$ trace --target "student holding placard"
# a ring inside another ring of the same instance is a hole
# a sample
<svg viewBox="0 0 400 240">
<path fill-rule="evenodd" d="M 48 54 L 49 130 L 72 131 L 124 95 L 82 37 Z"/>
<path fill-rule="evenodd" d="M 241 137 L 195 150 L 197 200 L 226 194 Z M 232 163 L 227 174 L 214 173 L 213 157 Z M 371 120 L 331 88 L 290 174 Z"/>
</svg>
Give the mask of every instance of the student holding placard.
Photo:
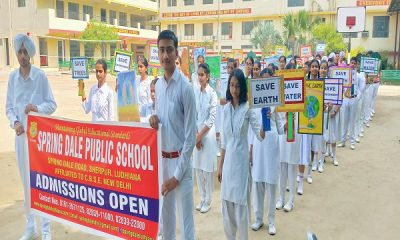
<svg viewBox="0 0 400 240">
<path fill-rule="evenodd" d="M 193 152 L 193 167 L 195 170 L 200 199 L 200 203 L 196 206 L 196 210 L 200 211 L 201 213 L 205 213 L 209 211 L 211 207 L 211 203 L 214 181 L 213 181 L 217 150 L 217 144 L 215 136 L 215 123 L 217 103 L 217 95 L 213 88 L 209 87 L 210 71 L 208 64 L 204 63 L 199 65 L 198 70 L 198 76 L 200 88 L 194 90 L 195 94 L 197 114 L 196 127 L 196 146 Z"/>
<path fill-rule="evenodd" d="M 93 86 L 90 91 L 88 98 L 86 99 L 84 95 L 82 97 L 82 105 L 85 112 L 87 115 L 90 111 L 92 114 L 92 121 L 114 121 L 114 93 L 112 89 L 108 85 L 106 82 L 107 74 L 107 62 L 103 59 L 101 59 L 96 62 L 96 76 L 98 83 Z"/>
<path fill-rule="evenodd" d="M 270 130 L 265 132 L 266 137 L 264 140 L 260 141 L 256 138 L 252 132 L 250 132 L 250 140 L 251 148 L 250 146 L 251 169 L 253 184 L 253 207 L 256 220 L 250 227 L 255 231 L 259 230 L 263 226 L 264 202 L 265 193 L 267 193 L 268 222 L 269 226 L 268 231 L 270 235 L 276 235 L 275 220 L 275 211 L 276 191 L 278 182 L 280 157 L 279 152 L 279 135 L 283 135 L 284 119 L 283 115 L 275 111 L 276 107 L 270 107 L 266 117 L 270 119 Z M 255 112 L 260 111 L 259 117 L 261 123 L 263 118 L 261 109 L 256 109 Z"/>
<path fill-rule="evenodd" d="M 339 164 L 336 157 L 336 143 L 340 138 L 339 134 L 340 124 L 340 117 L 338 113 L 340 109 L 340 105 L 333 105 L 330 103 L 324 106 L 325 109 L 324 114 L 324 124 L 323 141 L 321 151 L 321 157 L 319 162 L 318 171 L 322 173 L 324 170 L 324 165 L 326 153 L 329 155 L 329 148 L 332 152 L 333 164 L 338 167 Z M 327 78 L 328 66 L 328 61 L 321 61 L 320 72 L 320 78 Z"/>
<path fill-rule="evenodd" d="M 366 77 L 365 73 L 360 71 L 360 59 L 358 58 L 352 58 L 353 63 L 354 65 L 354 59 L 356 62 L 355 67 L 357 72 L 357 76 L 359 88 L 358 91 L 359 95 L 357 97 L 358 101 L 357 102 L 357 106 L 356 117 L 355 128 L 356 142 L 360 144 L 360 138 L 358 137 L 362 137 L 364 129 L 363 128 L 363 113 L 362 115 L 363 110 L 363 106 L 365 102 L 366 82 Z"/>
<path fill-rule="evenodd" d="M 265 138 L 265 133 L 261 127 L 257 115 L 253 110 L 249 109 L 246 79 L 241 69 L 235 69 L 230 76 L 228 82 L 229 89 L 227 90 L 226 97 L 229 102 L 224 107 L 224 121 L 223 121 L 221 158 L 218 167 L 218 179 L 221 183 L 222 214 L 225 233 L 227 239 L 236 239 L 237 233 L 239 239 L 248 239 L 248 212 L 247 207 L 248 203 L 249 183 L 249 172 L 248 129 L 250 125 L 254 133 L 260 141 Z"/>
<path fill-rule="evenodd" d="M 138 92 L 138 100 L 141 120 L 144 122 L 148 122 L 145 109 L 148 104 L 152 102 L 151 97 L 151 93 L 150 88 L 151 80 L 148 74 L 148 63 L 147 59 L 143 57 L 139 57 L 138 61 L 137 62 L 139 74 L 136 79 L 137 86 Z"/>
</svg>

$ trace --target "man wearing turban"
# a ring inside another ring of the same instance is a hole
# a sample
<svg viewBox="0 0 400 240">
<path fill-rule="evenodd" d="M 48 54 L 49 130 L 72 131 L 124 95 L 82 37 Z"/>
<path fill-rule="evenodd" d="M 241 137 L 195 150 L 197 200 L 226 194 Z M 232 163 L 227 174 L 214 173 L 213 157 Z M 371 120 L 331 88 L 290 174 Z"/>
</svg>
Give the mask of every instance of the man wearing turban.
<svg viewBox="0 0 400 240">
<path fill-rule="evenodd" d="M 27 223 L 24 235 L 20 239 L 22 240 L 37 239 L 38 237 L 34 215 L 29 212 L 29 205 L 30 199 L 29 161 L 27 151 L 28 151 L 26 142 L 27 116 L 29 112 L 36 112 L 44 114 L 51 114 L 55 111 L 57 106 L 55 101 L 47 78 L 44 72 L 30 63 L 30 59 L 34 57 L 36 51 L 34 43 L 31 38 L 24 34 L 18 34 L 14 40 L 15 51 L 20 67 L 12 72 L 9 76 L 6 103 L 6 114 L 10 122 L 10 127 L 16 131 L 15 145 L 16 157 L 23 186 L 24 192 L 24 197 L 26 212 L 26 217 Z M 49 220 L 42 218 L 42 239 L 51 239 L 50 224 Z"/>
</svg>

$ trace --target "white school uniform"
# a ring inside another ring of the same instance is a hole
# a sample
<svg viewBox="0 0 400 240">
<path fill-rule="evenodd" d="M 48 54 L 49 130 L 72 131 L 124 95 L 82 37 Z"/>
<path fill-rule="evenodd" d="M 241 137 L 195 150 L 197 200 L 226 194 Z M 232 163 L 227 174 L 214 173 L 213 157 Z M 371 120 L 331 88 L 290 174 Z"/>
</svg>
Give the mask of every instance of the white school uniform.
<svg viewBox="0 0 400 240">
<path fill-rule="evenodd" d="M 25 79 L 20 75 L 19 68 L 13 71 L 9 76 L 6 101 L 6 113 L 7 117 L 10 122 L 10 127 L 14 129 L 15 121 L 19 121 L 23 125 L 25 132 L 27 131 L 27 114 L 25 114 L 25 109 L 28 104 L 33 104 L 37 106 L 39 113 L 47 114 L 51 114 L 56 110 L 57 106 L 54 98 L 47 78 L 44 72 L 38 68 L 32 65 L 27 79 Z M 27 214 L 30 200 L 29 198 L 30 194 L 29 165 L 29 160 L 26 155 L 27 149 L 26 133 L 20 135 L 15 137 L 15 147 L 16 157 L 24 193 L 24 202 L 26 213 L 26 217 L 27 223 L 26 230 L 30 232 L 34 231 L 36 229 L 34 215 L 32 214 Z M 42 233 L 50 233 L 50 224 L 49 220 L 42 218 Z"/>
<path fill-rule="evenodd" d="M 249 123 L 253 131 L 260 141 L 263 139 L 259 136 L 260 124 L 256 112 L 250 110 L 247 102 L 241 104 L 234 108 L 231 103 L 227 103 L 224 107 L 224 116 L 222 142 L 222 149 L 225 149 L 225 157 L 222 172 L 221 197 L 222 201 L 222 210 L 225 233 L 228 239 L 234 239 L 237 231 L 241 239 L 248 239 L 248 215 L 247 210 L 249 186 L 249 167 L 248 134 Z"/>
<path fill-rule="evenodd" d="M 355 127 L 355 132 L 356 138 L 360 133 L 362 128 L 363 122 L 363 113 L 362 115 L 363 110 L 363 106 L 365 101 L 366 81 L 365 73 L 363 72 L 359 72 L 361 73 L 357 73 L 357 75 L 359 82 L 359 96 L 357 96 L 358 101 L 357 104 L 356 118 Z"/>
<path fill-rule="evenodd" d="M 148 105 L 152 103 L 151 96 L 151 92 L 150 88 L 151 82 L 151 78 L 148 76 L 145 80 L 141 81 L 141 77 L 139 74 L 136 79 L 137 92 L 138 96 L 138 102 L 140 118 L 141 122 L 148 122 Z"/>
<path fill-rule="evenodd" d="M 275 205 L 276 191 L 279 175 L 280 158 L 279 143 L 279 135 L 283 134 L 284 121 L 283 116 L 275 111 L 275 107 L 271 107 L 271 113 L 270 122 L 271 130 L 265 132 L 265 139 L 259 141 L 251 131 L 251 142 L 249 143 L 253 145 L 253 164 L 251 169 L 253 181 L 253 205 L 256 221 L 263 224 L 265 190 L 267 190 L 268 198 L 267 197 L 268 215 L 268 224 L 275 224 Z M 262 122 L 262 118 L 261 109 L 257 109 L 254 111 L 258 112 L 260 122 Z"/>
<path fill-rule="evenodd" d="M 200 197 L 202 203 L 210 204 L 211 203 L 213 187 L 213 175 L 216 165 L 217 143 L 215 135 L 215 124 L 217 101 L 217 96 L 214 90 L 208 85 L 202 92 L 201 88 L 195 89 L 195 94 L 197 115 L 196 124 L 197 132 L 200 132 L 206 125 L 209 129 L 209 130 L 202 140 L 203 147 L 199 150 L 195 147 L 193 153 L 193 167 L 196 171 L 197 184 L 199 189 Z"/>
<path fill-rule="evenodd" d="M 330 113 L 334 113 L 336 106 L 333 106 L 330 112 L 324 112 L 325 117 L 324 120 L 324 124 L 323 129 L 324 127 L 323 134 L 323 138 L 326 143 L 333 144 L 340 140 L 340 111 L 337 112 L 334 117 L 330 117 Z"/>
<path fill-rule="evenodd" d="M 92 114 L 92 121 L 114 121 L 114 91 L 109 87 L 107 83 L 103 83 L 102 87 L 98 88 L 98 84 L 95 84 L 91 89 L 88 98 L 82 103 L 82 107 L 87 115 L 90 111 Z"/>
</svg>

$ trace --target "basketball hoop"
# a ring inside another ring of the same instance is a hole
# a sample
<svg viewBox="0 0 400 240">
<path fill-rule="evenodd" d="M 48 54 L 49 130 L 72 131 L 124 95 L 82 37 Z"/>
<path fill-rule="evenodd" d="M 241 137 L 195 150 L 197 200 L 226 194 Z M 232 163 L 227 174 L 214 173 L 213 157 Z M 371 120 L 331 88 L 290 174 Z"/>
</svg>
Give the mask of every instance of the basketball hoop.
<svg viewBox="0 0 400 240">
<path fill-rule="evenodd" d="M 346 25 L 349 29 L 353 29 L 351 28 L 356 25 L 356 17 L 354 16 L 347 16 L 346 21 Z"/>
</svg>

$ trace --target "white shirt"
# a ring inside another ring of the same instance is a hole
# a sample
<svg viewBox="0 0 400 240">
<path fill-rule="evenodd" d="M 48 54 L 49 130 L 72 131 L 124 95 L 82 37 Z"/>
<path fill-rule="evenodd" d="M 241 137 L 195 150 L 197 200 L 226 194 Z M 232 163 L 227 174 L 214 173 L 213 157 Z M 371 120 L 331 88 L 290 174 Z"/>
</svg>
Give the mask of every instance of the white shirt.
<svg viewBox="0 0 400 240">
<path fill-rule="evenodd" d="M 23 79 L 20 73 L 19 69 L 15 70 L 10 74 L 8 83 L 6 103 L 6 114 L 10 122 L 10 125 L 13 129 L 15 121 L 18 121 L 23 124 L 26 130 L 26 124 L 27 116 L 24 111 L 26 106 L 29 104 L 33 104 L 37 106 L 39 113 L 51 114 L 55 111 L 57 106 L 55 101 L 47 78 L 44 72 L 38 68 L 32 65 L 27 79 Z"/>
<path fill-rule="evenodd" d="M 195 142 L 196 106 L 193 88 L 192 87 L 184 75 L 176 67 L 172 77 L 167 83 L 165 77 L 161 77 L 156 84 L 156 112 L 161 124 L 161 133 L 162 151 L 169 152 L 181 151 L 180 157 L 176 160 L 178 163 L 173 176 L 179 181 L 181 181 L 186 171 L 192 171 L 191 166 L 191 157 Z"/>
<path fill-rule="evenodd" d="M 150 103 L 152 103 L 151 97 L 151 93 L 150 88 L 151 81 L 149 77 L 146 78 L 146 80 L 141 81 L 141 77 L 140 75 L 136 78 L 138 89 L 138 100 L 140 115 L 140 117 L 147 117 L 146 115 L 146 111 L 144 108 Z"/>
<path fill-rule="evenodd" d="M 199 84 L 197 69 L 196 71 L 192 73 L 191 78 L 191 82 L 194 89 L 196 89 L 200 88 L 200 82 Z"/>
<path fill-rule="evenodd" d="M 102 87 L 98 89 L 98 84 L 96 84 L 92 87 L 90 91 L 89 96 L 82 104 L 84 110 L 86 114 L 92 111 L 92 121 L 114 121 L 114 93 L 112 89 L 105 82 Z"/>
<path fill-rule="evenodd" d="M 224 107 L 223 113 L 224 117 L 221 146 L 222 149 L 225 149 L 225 155 L 222 172 L 221 199 L 242 205 L 247 205 L 248 184 L 249 178 L 249 153 L 248 134 L 249 124 L 250 124 L 254 133 L 260 141 L 262 140 L 259 134 L 260 128 L 261 126 L 259 120 L 258 122 L 259 117 L 255 111 L 250 109 L 247 102 L 241 104 L 234 108 L 229 101 Z"/>
</svg>

